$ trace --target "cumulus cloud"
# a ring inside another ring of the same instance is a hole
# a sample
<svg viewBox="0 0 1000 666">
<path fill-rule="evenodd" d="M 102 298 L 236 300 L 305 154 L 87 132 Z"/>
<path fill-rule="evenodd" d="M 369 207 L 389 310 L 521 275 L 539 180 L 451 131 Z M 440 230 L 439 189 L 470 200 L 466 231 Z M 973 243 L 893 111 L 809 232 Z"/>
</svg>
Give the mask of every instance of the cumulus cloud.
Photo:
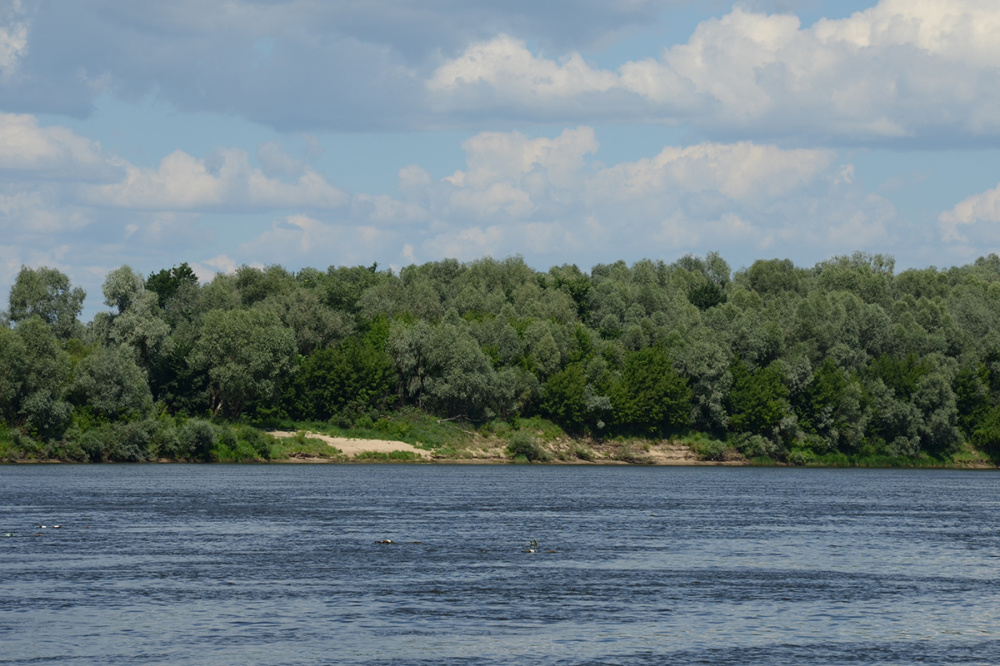
<svg viewBox="0 0 1000 666">
<path fill-rule="evenodd" d="M 0 113 L 0 171 L 26 179 L 103 180 L 121 175 L 116 159 L 106 154 L 97 143 L 76 134 L 67 128 L 58 126 L 40 127 L 36 117 L 28 115 Z"/>
<path fill-rule="evenodd" d="M 426 3 L 386 0 L 364 3 L 264 2 L 240 0 L 224 3 L 78 0 L 0 15 L 0 94 L 6 111 L 89 114 L 96 94 L 110 93 L 127 100 L 158 99 L 183 112 L 204 111 L 235 115 L 285 131 L 421 129 L 460 125 L 483 130 L 492 124 L 530 121 L 559 123 L 632 122 L 688 124 L 715 140 L 792 138 L 815 144 L 902 144 L 927 146 L 1000 140 L 1000 5 L 986 0 L 885 0 L 851 16 L 804 26 L 795 15 L 763 13 L 738 6 L 727 14 L 701 22 L 686 41 L 609 70 L 588 62 L 587 55 L 651 23 L 684 0 L 553 0 L 549 2 L 458 0 Z M 286 175 L 298 166 L 267 144 L 258 151 L 261 163 Z M 795 4 L 777 0 L 754 5 L 777 8 Z"/>
<path fill-rule="evenodd" d="M 969 233 L 980 237 L 985 233 L 995 237 L 1000 235 L 1000 228 L 996 224 L 1000 222 L 1000 184 L 996 188 L 980 193 L 969 196 L 951 209 L 942 213 L 939 217 L 939 221 L 944 239 L 950 241 L 969 242 Z"/>
<path fill-rule="evenodd" d="M 704 143 L 687 147 L 666 146 L 656 157 L 614 166 L 602 171 L 589 191 L 606 192 L 614 196 L 633 198 L 647 196 L 674 187 L 693 193 L 715 191 L 735 201 L 766 201 L 799 189 L 833 162 L 835 152 L 827 150 L 788 150 L 769 145 L 758 145 L 748 141 L 734 144 Z"/>
<path fill-rule="evenodd" d="M 54 0 L 36 9 L 29 33 L 19 28 L 0 41 L 0 48 L 9 51 L 7 68 L 17 66 L 20 75 L 0 84 L 0 98 L 6 98 L 6 110 L 88 115 L 95 95 L 108 91 L 127 99 L 142 99 L 151 94 L 180 110 L 231 113 L 284 130 L 393 128 L 434 125 L 437 119 L 423 109 L 422 80 L 443 57 L 452 57 L 470 43 L 507 31 L 559 50 L 588 48 L 605 44 L 632 29 L 650 24 L 665 8 L 685 4 L 687 0 L 552 0 L 548 2 L 463 0 L 416 3 L 406 0 L 375 0 L 363 3 L 235 0 L 224 3 L 205 3 L 192 0 L 164 3 L 151 0 L 111 3 L 101 0 Z"/>
<path fill-rule="evenodd" d="M 585 267 L 615 259 L 670 258 L 689 252 L 719 251 L 736 265 L 764 256 L 789 256 L 806 263 L 858 249 L 892 252 L 903 258 L 927 238 L 912 233 L 887 199 L 867 189 L 835 150 L 794 149 L 749 141 L 667 145 L 640 159 L 609 164 L 601 162 L 598 134 L 591 126 L 570 127 L 552 136 L 531 136 L 521 132 L 482 132 L 464 141 L 465 166 L 440 179 L 418 164 L 401 168 L 398 195 L 343 191 L 306 163 L 269 175 L 242 150 L 222 147 L 201 158 L 176 150 L 152 167 L 136 166 L 58 127 L 42 127 L 32 118 L 17 117 L 6 124 L 26 129 L 34 144 L 61 149 L 26 151 L 0 186 L 0 227 L 6 242 L 0 262 L 61 261 L 85 288 L 98 289 L 106 271 L 127 262 L 144 272 L 188 261 L 204 276 L 236 265 L 281 263 L 288 266 L 420 262 L 451 256 L 463 259 L 520 254 L 537 266 L 574 262 Z M 979 227 L 965 220 L 1000 220 L 997 191 L 963 203 L 941 219 L 957 228 Z M 105 183 L 74 180 L 74 173 L 92 162 L 117 168 Z M 42 179 L 32 175 L 42 171 L 67 176 Z"/>
<path fill-rule="evenodd" d="M 426 84 L 438 112 L 490 112 L 539 119 L 576 118 L 583 103 L 594 117 L 689 122 L 710 133 L 738 131 L 777 136 L 800 136 L 844 142 L 927 141 L 1000 135 L 1000 43 L 994 38 L 1000 28 L 1000 5 L 980 0 L 883 0 L 873 7 L 841 20 L 823 20 L 804 28 L 796 16 L 758 14 L 738 7 L 724 16 L 701 23 L 686 43 L 667 48 L 660 58 L 627 62 L 613 72 L 587 64 L 577 52 L 556 60 L 532 54 L 523 41 L 504 34 L 468 47 L 464 53 L 437 68 Z"/>
<path fill-rule="evenodd" d="M 838 164 L 835 151 L 794 149 L 744 142 L 729 144 L 707 142 L 688 146 L 668 146 L 652 157 L 607 166 L 593 158 L 600 148 L 593 128 L 577 126 L 552 137 L 530 137 L 518 132 L 484 132 L 465 141 L 466 167 L 436 182 L 416 164 L 400 171 L 401 198 L 385 201 L 384 213 L 376 216 L 353 205 L 349 217 L 337 215 L 283 218 L 258 239 L 243 246 L 241 253 L 268 249 L 288 257 L 337 256 L 362 248 L 383 258 L 423 261 L 451 256 L 466 260 L 489 254 L 500 256 L 518 253 L 540 264 L 569 261 L 594 263 L 620 257 L 665 256 L 715 249 L 749 259 L 764 251 L 799 257 L 811 248 L 816 260 L 862 247 L 884 250 L 898 241 L 898 217 L 888 200 L 867 191 L 851 178 L 850 165 Z"/>
<path fill-rule="evenodd" d="M 350 197 L 343 191 L 333 186 L 321 175 L 310 169 L 305 169 L 299 177 L 291 182 L 267 177 L 260 169 L 252 167 L 247 152 L 237 149 L 221 149 L 209 159 L 199 159 L 179 150 L 165 157 L 156 169 L 127 165 L 125 178 L 119 182 L 90 188 L 84 195 L 90 204 L 121 208 L 168 210 L 219 208 L 244 209 L 296 206 L 307 208 L 336 208 L 347 203 Z"/>
</svg>

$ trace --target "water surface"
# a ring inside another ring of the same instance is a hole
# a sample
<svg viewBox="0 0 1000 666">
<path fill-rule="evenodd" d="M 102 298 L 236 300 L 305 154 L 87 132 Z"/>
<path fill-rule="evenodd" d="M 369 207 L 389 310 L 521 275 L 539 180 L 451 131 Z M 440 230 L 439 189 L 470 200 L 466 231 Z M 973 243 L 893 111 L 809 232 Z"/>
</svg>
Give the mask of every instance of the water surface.
<svg viewBox="0 0 1000 666">
<path fill-rule="evenodd" d="M 1000 663 L 1000 474 L 972 471 L 499 466 L 209 465 L 66 466 L 0 466 L 0 535 L 0 579 L 0 664 L 59 663 L 596 663 L 825 664 Z M 538 552 L 524 553 L 533 538 Z"/>
</svg>

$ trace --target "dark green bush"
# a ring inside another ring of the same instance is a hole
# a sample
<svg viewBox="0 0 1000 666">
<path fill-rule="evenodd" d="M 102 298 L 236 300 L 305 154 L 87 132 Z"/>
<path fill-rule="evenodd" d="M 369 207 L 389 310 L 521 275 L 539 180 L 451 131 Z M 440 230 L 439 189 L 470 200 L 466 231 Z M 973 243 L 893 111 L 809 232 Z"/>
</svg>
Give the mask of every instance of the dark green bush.
<svg viewBox="0 0 1000 666">
<path fill-rule="evenodd" d="M 546 462 L 550 460 L 548 452 L 542 447 L 538 443 L 534 437 L 526 433 L 520 432 L 513 435 L 510 440 L 506 449 L 507 453 L 513 460 L 522 457 L 529 462 Z"/>
<path fill-rule="evenodd" d="M 185 453 L 185 457 L 190 457 L 198 460 L 209 461 L 216 441 L 215 429 L 210 422 L 200 419 L 193 419 L 185 424 L 179 434 L 180 444 Z"/>
<path fill-rule="evenodd" d="M 699 441 L 692 445 L 692 448 L 700 460 L 711 461 L 721 461 L 725 460 L 727 450 L 727 446 L 724 442 L 717 440 L 709 440 L 705 441 Z"/>
</svg>

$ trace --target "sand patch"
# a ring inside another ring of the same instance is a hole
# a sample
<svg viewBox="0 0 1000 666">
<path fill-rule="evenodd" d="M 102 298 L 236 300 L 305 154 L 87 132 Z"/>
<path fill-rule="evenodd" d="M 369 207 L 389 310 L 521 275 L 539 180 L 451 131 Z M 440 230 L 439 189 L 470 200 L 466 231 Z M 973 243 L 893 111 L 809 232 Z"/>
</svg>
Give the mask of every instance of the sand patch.
<svg viewBox="0 0 1000 666">
<path fill-rule="evenodd" d="M 361 452 L 373 452 L 388 453 L 398 451 L 410 452 L 421 458 L 427 459 L 431 457 L 429 452 L 415 447 L 408 443 L 398 441 L 370 439 L 361 439 L 334 437 L 305 430 L 305 436 L 312 439 L 318 439 L 339 450 L 348 457 L 352 458 Z M 281 438 L 288 438 L 295 437 L 296 432 L 284 431 L 270 431 L 270 435 Z"/>
</svg>

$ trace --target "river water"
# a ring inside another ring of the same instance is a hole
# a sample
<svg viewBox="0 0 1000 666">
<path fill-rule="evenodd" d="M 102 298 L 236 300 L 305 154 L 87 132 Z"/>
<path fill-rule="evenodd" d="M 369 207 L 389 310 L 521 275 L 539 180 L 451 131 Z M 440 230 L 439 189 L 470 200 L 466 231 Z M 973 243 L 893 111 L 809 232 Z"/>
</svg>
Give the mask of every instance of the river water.
<svg viewBox="0 0 1000 666">
<path fill-rule="evenodd" d="M 1000 476 L 997 472 L 727 468 L 351 465 L 0 466 L 0 536 L 0 565 L 0 665 L 57 662 L 63 664 L 530 663 L 685 664 L 993 664 L 1000 663 Z"/>
</svg>

